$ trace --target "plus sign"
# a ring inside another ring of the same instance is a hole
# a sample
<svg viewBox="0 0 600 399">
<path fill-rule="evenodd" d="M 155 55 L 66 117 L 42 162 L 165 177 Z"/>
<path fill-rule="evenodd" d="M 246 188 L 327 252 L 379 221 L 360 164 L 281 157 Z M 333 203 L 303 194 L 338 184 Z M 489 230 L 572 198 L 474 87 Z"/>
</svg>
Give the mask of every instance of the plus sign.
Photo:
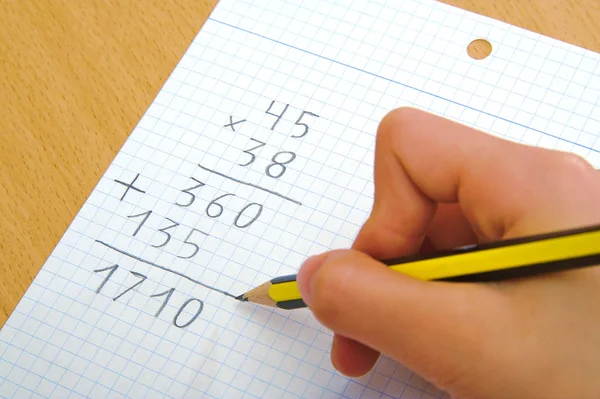
<svg viewBox="0 0 600 399">
<path fill-rule="evenodd" d="M 143 193 L 145 193 L 146 192 L 134 186 L 135 181 L 138 179 L 139 175 L 139 173 L 138 173 L 131 183 L 126 183 L 122 181 L 115 179 L 114 180 L 114 181 L 123 185 L 127 187 L 120 200 L 121 201 L 123 200 L 130 189 Z"/>
</svg>

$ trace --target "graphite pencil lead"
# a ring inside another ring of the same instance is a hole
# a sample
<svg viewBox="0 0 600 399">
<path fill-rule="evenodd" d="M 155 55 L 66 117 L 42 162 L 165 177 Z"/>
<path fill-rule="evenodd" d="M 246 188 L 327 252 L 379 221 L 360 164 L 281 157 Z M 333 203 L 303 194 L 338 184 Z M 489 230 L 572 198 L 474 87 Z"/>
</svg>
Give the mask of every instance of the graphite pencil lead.
<svg viewBox="0 0 600 399">
<path fill-rule="evenodd" d="M 245 296 L 244 298 L 245 293 L 240 295 L 234 298 L 237 300 L 242 301 L 246 301 L 248 300 Z"/>
</svg>

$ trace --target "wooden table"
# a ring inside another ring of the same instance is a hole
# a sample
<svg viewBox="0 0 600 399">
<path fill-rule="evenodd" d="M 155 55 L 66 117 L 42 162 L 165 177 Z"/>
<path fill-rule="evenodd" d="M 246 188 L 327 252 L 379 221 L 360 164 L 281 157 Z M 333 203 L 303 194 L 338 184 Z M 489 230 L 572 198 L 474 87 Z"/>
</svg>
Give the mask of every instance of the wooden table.
<svg viewBox="0 0 600 399">
<path fill-rule="evenodd" d="M 180 1 L 178 5 L 160 0 L 118 1 L 89 0 L 84 2 L 66 0 L 12 1 L 0 2 L 0 46 L 2 87 L 0 101 L 0 327 L 4 323 L 56 244 L 139 119 L 145 111 L 218 0 Z M 600 20 L 600 3 L 587 0 L 443 0 L 447 3 L 498 19 L 595 51 L 600 52 L 600 36 L 595 29 L 594 20 Z"/>
</svg>

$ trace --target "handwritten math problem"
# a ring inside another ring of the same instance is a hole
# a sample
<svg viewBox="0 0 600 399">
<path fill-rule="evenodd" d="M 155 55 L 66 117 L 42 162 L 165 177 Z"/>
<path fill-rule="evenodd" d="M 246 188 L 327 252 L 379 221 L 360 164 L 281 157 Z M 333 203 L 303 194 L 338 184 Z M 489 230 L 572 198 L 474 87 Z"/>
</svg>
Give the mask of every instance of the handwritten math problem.
<svg viewBox="0 0 600 399">
<path fill-rule="evenodd" d="M 210 231 L 202 225 L 208 220 L 218 220 L 229 228 L 242 230 L 250 228 L 263 214 L 265 203 L 252 201 L 248 195 L 242 197 L 234 190 L 216 190 L 216 194 L 203 195 L 207 187 L 206 179 L 191 174 L 187 183 L 178 189 L 179 193 L 172 205 L 202 215 L 200 222 L 192 226 L 186 224 L 185 220 L 179 220 L 151 209 L 139 209 L 135 212 L 123 215 L 127 220 L 120 232 L 137 239 L 142 231 L 154 220 L 156 228 L 151 240 L 144 240 L 144 244 L 158 250 L 171 250 L 175 257 L 193 262 L 199 254 L 206 239 L 211 236 Z M 96 294 L 109 295 L 105 287 L 111 283 L 120 286 L 110 294 L 112 302 L 125 300 L 133 295 L 144 295 L 155 300 L 153 317 L 164 317 L 165 310 L 177 291 L 176 287 L 152 291 L 143 289 L 149 279 L 147 275 L 137 270 L 123 268 L 118 263 L 107 267 L 100 267 L 92 271 L 103 280 L 93 289 Z M 230 115 L 221 127 L 235 133 L 241 139 L 247 138 L 247 145 L 240 153 L 236 168 L 254 168 L 258 158 L 269 160 L 267 166 L 261 171 L 266 177 L 275 181 L 285 178 L 287 170 L 299 156 L 294 152 L 283 149 L 267 152 L 267 142 L 243 135 L 245 119 Z M 235 295 L 203 282 L 188 273 L 184 273 L 141 257 L 100 239 L 94 241 L 114 252 L 141 263 L 181 277 L 197 285 L 234 299 Z M 270 188 L 235 177 L 204 165 L 200 162 L 196 164 L 198 170 L 208 175 L 262 192 L 298 206 L 303 206 L 300 200 Z M 174 306 L 174 313 L 171 317 L 172 325 L 179 328 L 187 328 L 202 314 L 204 303 L 201 298 L 189 297 L 179 300 L 180 304 Z M 115 183 L 113 195 L 121 202 L 136 196 L 146 195 L 147 188 L 139 181 L 144 172 L 139 172 L 131 179 L 113 179 Z M 264 113 L 267 117 L 261 121 L 266 129 L 280 133 L 280 120 L 293 113 L 289 104 L 279 104 L 272 99 Z M 291 139 L 302 140 L 311 132 L 310 122 L 321 116 L 307 110 L 301 110 L 294 119 L 293 129 L 287 133 Z M 241 200 L 233 204 L 230 200 L 234 198 Z"/>
</svg>

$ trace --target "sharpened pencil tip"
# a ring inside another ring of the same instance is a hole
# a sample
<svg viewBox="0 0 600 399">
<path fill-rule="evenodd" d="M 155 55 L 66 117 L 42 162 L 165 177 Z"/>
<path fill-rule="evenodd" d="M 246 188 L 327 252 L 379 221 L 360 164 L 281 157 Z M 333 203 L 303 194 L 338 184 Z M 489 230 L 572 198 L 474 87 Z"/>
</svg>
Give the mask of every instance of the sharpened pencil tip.
<svg viewBox="0 0 600 399">
<path fill-rule="evenodd" d="M 248 300 L 249 299 L 245 298 L 244 297 L 245 294 L 242 294 L 234 298 L 237 299 L 235 300 L 243 301 L 243 302 Z"/>
</svg>

